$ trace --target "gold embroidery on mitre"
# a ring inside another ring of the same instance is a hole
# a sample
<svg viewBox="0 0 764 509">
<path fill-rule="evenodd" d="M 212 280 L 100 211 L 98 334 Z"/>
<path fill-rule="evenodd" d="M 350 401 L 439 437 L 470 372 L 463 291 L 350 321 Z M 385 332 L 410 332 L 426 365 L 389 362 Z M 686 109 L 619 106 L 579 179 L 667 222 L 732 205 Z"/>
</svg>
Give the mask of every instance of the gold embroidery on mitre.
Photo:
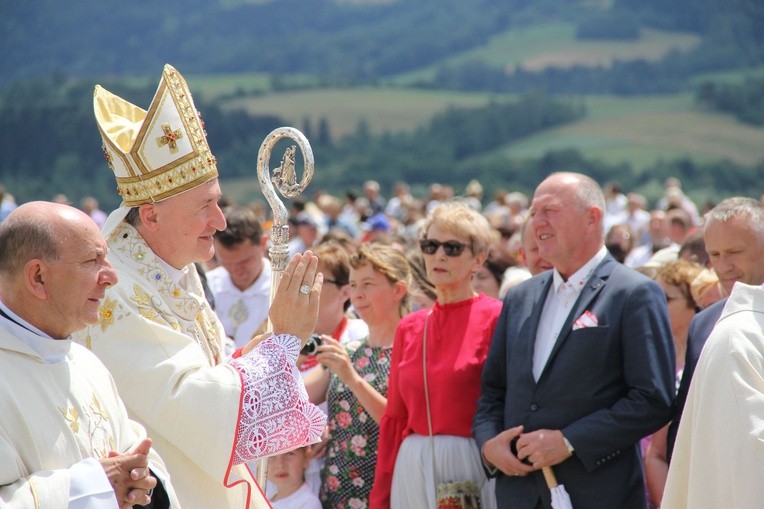
<svg viewBox="0 0 764 509">
<path fill-rule="evenodd" d="M 173 131 L 169 124 L 170 123 L 163 123 L 161 126 L 164 135 L 157 138 L 156 140 L 159 147 L 168 146 L 170 150 L 170 153 L 178 153 L 177 140 L 183 138 L 183 132 L 179 129 Z"/>
<path fill-rule="evenodd" d="M 154 100 L 146 111 L 97 86 L 94 93 L 94 105 L 98 127 L 106 147 L 105 154 L 115 175 L 118 192 L 126 206 L 133 207 L 166 199 L 205 183 L 218 176 L 216 161 L 209 148 L 203 122 L 193 103 L 190 91 L 183 77 L 171 65 L 166 65 Z M 174 157 L 147 158 L 145 150 L 155 143 L 161 150 L 165 145 Z M 152 139 L 147 136 L 155 121 L 160 122 L 159 126 L 163 134 Z M 122 128 L 125 124 L 132 126 L 132 130 Z M 188 144 L 177 142 L 182 139 Z M 181 124 L 177 126 L 178 116 Z"/>
</svg>

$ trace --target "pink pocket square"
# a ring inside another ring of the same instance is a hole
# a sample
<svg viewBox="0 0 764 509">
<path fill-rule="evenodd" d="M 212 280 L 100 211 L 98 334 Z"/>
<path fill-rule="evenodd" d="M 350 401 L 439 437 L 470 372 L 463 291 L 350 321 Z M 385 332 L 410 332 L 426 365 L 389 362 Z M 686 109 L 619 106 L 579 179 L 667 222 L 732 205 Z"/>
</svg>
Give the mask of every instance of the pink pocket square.
<svg viewBox="0 0 764 509">
<path fill-rule="evenodd" d="M 575 330 L 582 328 L 590 327 L 594 327 L 598 325 L 598 318 L 595 314 L 588 310 L 586 310 L 579 318 L 575 320 L 572 329 Z"/>
</svg>

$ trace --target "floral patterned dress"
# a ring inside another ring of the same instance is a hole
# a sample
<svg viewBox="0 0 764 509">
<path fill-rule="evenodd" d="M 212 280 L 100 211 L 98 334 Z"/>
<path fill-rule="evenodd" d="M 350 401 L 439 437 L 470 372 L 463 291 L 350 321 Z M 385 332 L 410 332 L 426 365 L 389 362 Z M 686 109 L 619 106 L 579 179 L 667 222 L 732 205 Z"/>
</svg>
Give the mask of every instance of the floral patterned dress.
<svg viewBox="0 0 764 509">
<path fill-rule="evenodd" d="M 329 422 L 328 426 L 331 437 L 329 443 L 324 467 L 321 474 L 322 482 L 320 493 L 320 499 L 324 508 L 339 509 L 364 509 L 368 507 L 368 499 L 373 483 L 379 434 L 379 426 L 368 414 L 352 392 L 336 375 L 332 375 L 328 395 Z M 355 370 L 376 390 L 383 395 L 387 394 L 392 347 L 370 347 L 367 342 L 368 337 L 358 341 L 351 341 L 346 347 Z"/>
</svg>

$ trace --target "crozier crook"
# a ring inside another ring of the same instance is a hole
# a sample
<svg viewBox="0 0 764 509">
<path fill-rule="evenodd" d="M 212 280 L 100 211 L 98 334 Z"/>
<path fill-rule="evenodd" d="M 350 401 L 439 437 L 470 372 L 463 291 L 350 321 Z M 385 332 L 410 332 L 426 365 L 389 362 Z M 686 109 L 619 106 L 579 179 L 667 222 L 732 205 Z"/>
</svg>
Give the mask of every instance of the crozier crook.
<svg viewBox="0 0 764 509">
<path fill-rule="evenodd" d="M 276 191 L 277 189 L 284 197 L 293 198 L 300 195 L 311 181 L 314 171 L 314 159 L 311 147 L 306 137 L 297 129 L 290 127 L 281 127 L 272 131 L 263 141 L 258 154 L 257 169 L 258 179 L 263 193 L 271 208 L 273 216 L 269 254 L 272 268 L 272 276 L 269 303 L 273 301 L 275 291 L 287 264 L 289 233 L 287 210 Z M 272 149 L 282 138 L 289 138 L 295 141 L 299 147 L 303 156 L 304 168 L 302 179 L 297 183 L 295 169 L 295 144 L 288 147 L 283 156 L 280 164 L 271 175 L 269 166 Z M 267 457 L 257 461 L 256 481 L 264 491 L 267 478 Z M 266 331 L 272 331 L 272 325 L 268 319 Z"/>
</svg>

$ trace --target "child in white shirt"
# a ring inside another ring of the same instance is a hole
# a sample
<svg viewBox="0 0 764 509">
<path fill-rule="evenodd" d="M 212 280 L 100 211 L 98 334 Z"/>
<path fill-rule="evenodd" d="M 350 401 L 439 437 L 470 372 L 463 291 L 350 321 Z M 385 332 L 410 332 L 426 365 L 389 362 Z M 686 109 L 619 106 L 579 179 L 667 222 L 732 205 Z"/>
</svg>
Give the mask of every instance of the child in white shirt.
<svg viewBox="0 0 764 509">
<path fill-rule="evenodd" d="M 273 509 L 322 509 L 321 503 L 305 481 L 305 471 L 310 459 L 310 450 L 308 446 L 268 458 L 267 480 L 276 487 L 276 492 L 269 497 Z"/>
</svg>

